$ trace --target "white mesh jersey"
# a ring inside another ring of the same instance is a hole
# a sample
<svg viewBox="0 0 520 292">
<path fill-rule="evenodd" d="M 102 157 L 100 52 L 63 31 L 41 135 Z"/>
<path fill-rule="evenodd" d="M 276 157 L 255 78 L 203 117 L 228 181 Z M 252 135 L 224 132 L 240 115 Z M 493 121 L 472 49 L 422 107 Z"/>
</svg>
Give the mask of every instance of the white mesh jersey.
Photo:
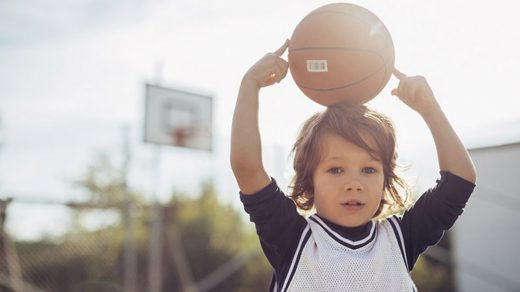
<svg viewBox="0 0 520 292">
<path fill-rule="evenodd" d="M 312 215 L 307 220 L 308 224 L 301 237 L 286 277 L 277 282 L 282 285 L 273 287 L 275 291 L 294 291 L 298 292 L 313 291 L 416 291 L 416 288 L 409 274 L 401 231 L 397 219 L 392 217 L 374 224 L 368 236 L 358 241 L 352 241 L 343 237 L 331 229 L 317 215 Z"/>
</svg>

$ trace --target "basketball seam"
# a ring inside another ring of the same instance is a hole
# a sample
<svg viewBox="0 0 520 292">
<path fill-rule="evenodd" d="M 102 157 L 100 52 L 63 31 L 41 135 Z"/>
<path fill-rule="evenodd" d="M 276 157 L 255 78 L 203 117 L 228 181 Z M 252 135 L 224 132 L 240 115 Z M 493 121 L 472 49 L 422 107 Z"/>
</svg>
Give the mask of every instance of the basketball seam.
<svg viewBox="0 0 520 292">
<path fill-rule="evenodd" d="M 388 60 L 382 65 L 382 66 L 372 73 L 361 79 L 345 85 L 339 87 L 329 88 L 322 89 L 324 88 L 315 88 L 304 86 L 298 83 L 296 84 L 301 88 L 303 88 L 308 90 L 319 91 L 331 91 L 341 89 L 355 85 L 364 81 L 368 79 L 386 67 Z M 385 70 L 385 78 L 386 76 L 386 68 Z M 381 86 L 377 87 L 380 88 Z"/>
<path fill-rule="evenodd" d="M 384 75 L 376 92 L 378 93 L 381 92 L 384 87 L 387 83 L 384 82 L 384 81 L 386 78 L 388 71 L 387 73 L 387 69 L 385 65 L 384 71 Z"/>
<path fill-rule="evenodd" d="M 306 47 L 304 48 L 295 48 L 289 49 L 289 52 L 301 51 L 312 50 L 336 50 L 355 51 L 359 51 L 372 53 L 376 55 L 381 56 L 377 51 L 370 50 L 366 49 L 359 48 L 339 47 Z"/>
</svg>

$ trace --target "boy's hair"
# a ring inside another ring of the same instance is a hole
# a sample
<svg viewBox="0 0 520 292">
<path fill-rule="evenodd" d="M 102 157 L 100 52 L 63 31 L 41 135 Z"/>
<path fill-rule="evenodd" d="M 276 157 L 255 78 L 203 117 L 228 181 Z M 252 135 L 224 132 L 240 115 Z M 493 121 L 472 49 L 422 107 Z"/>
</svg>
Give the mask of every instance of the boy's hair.
<svg viewBox="0 0 520 292">
<path fill-rule="evenodd" d="M 295 171 L 295 175 L 292 180 L 291 185 L 292 192 L 290 196 L 300 210 L 308 211 L 314 207 L 314 193 L 313 174 L 321 158 L 321 141 L 326 133 L 334 133 L 367 151 L 374 158 L 382 162 L 384 175 L 383 200 L 374 217 L 380 216 L 385 208 L 390 213 L 402 212 L 407 206 L 410 191 L 404 179 L 397 174 L 397 157 L 395 133 L 392 121 L 386 116 L 370 109 L 365 106 L 354 106 L 342 104 L 330 106 L 325 111 L 315 114 L 304 123 L 292 150 L 294 157 L 293 167 Z M 400 191 L 404 192 L 404 199 L 399 195 Z M 368 146 L 372 144 L 375 148 Z"/>
</svg>

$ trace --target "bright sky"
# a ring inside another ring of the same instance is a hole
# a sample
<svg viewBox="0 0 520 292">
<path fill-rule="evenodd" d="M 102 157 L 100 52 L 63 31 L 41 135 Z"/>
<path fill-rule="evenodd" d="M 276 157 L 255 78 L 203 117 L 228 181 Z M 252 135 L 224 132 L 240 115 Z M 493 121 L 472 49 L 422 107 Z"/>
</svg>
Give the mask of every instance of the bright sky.
<svg viewBox="0 0 520 292">
<path fill-rule="evenodd" d="M 164 200 L 172 189 L 191 192 L 198 190 L 200 179 L 212 177 L 223 200 L 237 201 L 237 189 L 228 162 L 230 123 L 237 91 L 242 74 L 264 54 L 279 47 L 306 14 L 330 1 L 289 0 L 241 1 L 237 0 L 203 1 L 176 0 L 124 1 L 76 0 L 30 1 L 0 1 L 0 198 L 9 197 L 60 201 L 81 199 L 82 193 L 70 183 L 81 176 L 98 151 L 113 155 L 115 163 L 121 163 L 122 126 L 130 125 L 132 147 L 131 186 Z M 396 53 L 396 67 L 409 75 L 420 74 L 427 78 L 443 108 L 464 141 L 470 146 L 520 140 L 520 136 L 502 130 L 520 126 L 518 86 L 520 71 L 520 22 L 517 14 L 520 5 L 515 1 L 427 1 L 397 0 L 393 1 L 351 1 L 377 14 L 392 34 Z M 215 150 L 214 154 L 175 148 L 162 148 L 160 152 L 162 170 L 155 179 L 153 167 L 154 148 L 141 142 L 144 98 L 144 82 L 160 81 L 162 85 L 214 96 Z M 308 116 L 323 108 L 304 97 L 289 75 L 280 85 L 262 90 L 260 124 L 266 151 L 265 158 L 268 171 L 285 184 L 291 174 L 287 155 L 299 127 Z M 409 175 L 418 186 L 430 182 L 437 172 L 435 153 L 429 132 L 418 115 L 390 96 L 389 92 L 398 83 L 392 78 L 386 88 L 369 104 L 394 118 L 397 129 L 402 161 L 411 166 Z M 34 231 L 25 231 L 35 222 L 25 220 L 20 205 L 13 206 L 8 225 L 20 236 L 30 236 Z M 36 218 L 48 216 L 48 209 L 24 206 Z M 51 226 L 38 232 L 53 232 Z M 53 214 L 63 212 L 57 208 Z"/>
</svg>

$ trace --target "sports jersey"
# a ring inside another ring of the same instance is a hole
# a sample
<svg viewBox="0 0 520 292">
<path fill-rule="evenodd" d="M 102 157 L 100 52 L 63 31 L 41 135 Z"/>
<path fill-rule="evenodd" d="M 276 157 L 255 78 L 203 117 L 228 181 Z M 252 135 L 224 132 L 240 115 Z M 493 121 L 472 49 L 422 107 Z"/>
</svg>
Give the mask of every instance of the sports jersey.
<svg viewBox="0 0 520 292">
<path fill-rule="evenodd" d="M 315 214 L 305 218 L 298 213 L 292 200 L 284 195 L 274 180 L 256 194 L 240 196 L 245 208 L 256 228 L 263 251 L 274 270 L 271 291 L 415 291 L 415 287 L 409 275 L 418 257 L 428 246 L 436 244 L 441 238 L 444 231 L 451 227 L 462 212 L 475 185 L 449 172 L 441 172 L 441 176 L 434 187 L 428 190 L 400 217 L 393 216 L 378 222 L 373 220 L 362 226 L 350 228 L 335 224 Z"/>
</svg>

